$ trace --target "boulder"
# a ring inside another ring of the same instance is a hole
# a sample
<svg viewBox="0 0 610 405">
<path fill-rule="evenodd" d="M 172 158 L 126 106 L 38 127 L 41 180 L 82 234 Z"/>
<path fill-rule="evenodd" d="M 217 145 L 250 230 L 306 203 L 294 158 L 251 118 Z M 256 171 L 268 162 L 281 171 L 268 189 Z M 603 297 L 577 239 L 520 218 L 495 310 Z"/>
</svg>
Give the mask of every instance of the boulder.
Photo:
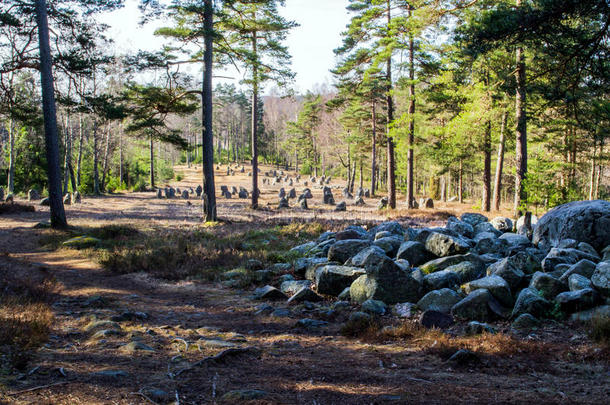
<svg viewBox="0 0 610 405">
<path fill-rule="evenodd" d="M 432 310 L 427 310 L 422 313 L 419 319 L 419 323 L 426 328 L 430 329 L 433 328 L 443 329 L 455 324 L 452 316 L 445 312 L 438 311 L 430 309 Z"/>
<path fill-rule="evenodd" d="M 507 249 L 517 250 L 521 250 L 530 246 L 531 246 L 531 241 L 526 237 L 528 236 L 521 235 L 514 233 L 508 232 L 501 235 L 498 239 L 505 240 L 508 246 Z"/>
<path fill-rule="evenodd" d="M 389 232 L 390 234 L 399 235 L 404 237 L 405 229 L 396 221 L 386 221 L 374 227 L 371 231 L 371 233 L 376 234 L 380 232 Z"/>
<path fill-rule="evenodd" d="M 466 222 L 460 220 L 455 217 L 450 217 L 447 224 L 446 228 L 468 238 L 473 238 L 474 234 L 474 230 L 473 226 Z"/>
<path fill-rule="evenodd" d="M 469 294 L 474 291 L 480 289 L 485 289 L 501 304 L 507 307 L 511 307 L 514 303 L 510 288 L 507 282 L 501 277 L 496 275 L 492 275 L 476 280 L 472 281 L 462 286 L 465 293 Z"/>
<path fill-rule="evenodd" d="M 481 278 L 485 273 L 484 267 L 474 262 L 470 261 L 463 261 L 463 262 L 447 267 L 446 269 L 458 275 L 460 283 L 465 283 Z"/>
<path fill-rule="evenodd" d="M 363 227 L 359 226 L 351 225 L 345 229 L 336 233 L 334 236 L 336 240 L 357 239 L 370 240 L 371 236 Z"/>
<path fill-rule="evenodd" d="M 538 221 L 533 237 L 534 244 L 549 247 L 556 246 L 559 241 L 569 238 L 588 243 L 598 251 L 605 247 L 610 239 L 610 202 L 601 200 L 592 201 L 577 201 L 558 206 L 550 210 Z"/>
<path fill-rule="evenodd" d="M 596 267 L 595 271 L 591 277 L 591 281 L 594 287 L 602 294 L 607 297 L 610 296 L 610 262 L 600 262 Z"/>
<path fill-rule="evenodd" d="M 308 288 L 312 286 L 312 282 L 308 280 L 288 280 L 281 283 L 280 287 L 280 291 L 285 294 L 292 295 L 303 288 Z"/>
<path fill-rule="evenodd" d="M 432 199 L 430 198 L 422 198 L 421 200 L 420 198 L 419 206 L 422 208 L 427 208 L 431 209 L 434 208 L 434 203 Z"/>
<path fill-rule="evenodd" d="M 243 188 L 240 188 L 238 195 L 239 198 L 242 199 L 247 199 L 249 196 L 249 194 L 247 190 Z"/>
<path fill-rule="evenodd" d="M 426 249 L 424 244 L 419 242 L 413 241 L 408 241 L 401 244 L 397 252 L 396 258 L 408 260 L 411 265 L 416 266 L 420 265 L 434 259 L 435 255 L 430 252 Z"/>
<path fill-rule="evenodd" d="M 328 253 L 328 261 L 336 261 L 341 263 L 345 263 L 349 259 L 355 255 L 362 250 L 370 246 L 371 242 L 367 240 L 355 239 L 349 239 L 345 240 L 339 240 L 330 246 Z"/>
<path fill-rule="evenodd" d="M 441 233 L 433 232 L 426 239 L 425 246 L 427 250 L 437 256 L 442 257 L 459 254 L 466 253 L 470 247 L 467 243 L 460 239 L 447 235 Z"/>
<path fill-rule="evenodd" d="M 571 274 L 568 279 L 568 286 L 570 291 L 576 291 L 584 289 L 593 287 L 592 283 L 589 278 L 583 276 L 578 274 Z"/>
<path fill-rule="evenodd" d="M 72 201 L 71 195 L 70 193 L 66 193 L 64 196 L 63 200 L 63 204 L 66 205 L 71 205 L 71 199 Z M 10 196 L 12 196 L 11 194 Z M 7 198 L 8 200 L 8 197 Z"/>
<path fill-rule="evenodd" d="M 466 320 L 475 320 L 483 322 L 492 320 L 497 318 L 501 318 L 505 316 L 505 311 L 497 301 L 493 297 L 489 291 L 485 289 L 479 289 L 472 292 L 466 297 L 454 305 L 451 310 L 452 315 L 456 318 Z"/>
<path fill-rule="evenodd" d="M 560 293 L 566 291 L 568 288 L 567 284 L 560 281 L 556 278 L 549 274 L 541 272 L 536 272 L 533 276 L 530 282 L 529 287 L 530 289 L 534 289 L 540 292 L 545 299 L 551 300 Z"/>
<path fill-rule="evenodd" d="M 514 318 L 522 314 L 528 313 L 536 317 L 541 317 L 546 315 L 550 308 L 550 303 L 538 294 L 537 290 L 530 288 L 524 288 L 519 294 L 517 298 L 513 309 L 512 316 Z"/>
<path fill-rule="evenodd" d="M 510 232 L 512 232 L 513 228 L 513 224 L 512 220 L 506 217 L 494 217 L 490 222 L 491 225 L 497 230 L 503 233 Z"/>
<path fill-rule="evenodd" d="M 387 197 L 384 197 L 380 199 L 377 206 L 377 209 L 380 210 L 387 208 L 388 202 L 388 201 Z"/>
<path fill-rule="evenodd" d="M 600 301 L 599 293 L 590 288 L 586 288 L 580 290 L 564 292 L 557 295 L 555 299 L 561 311 L 567 313 L 571 313 L 586 310 L 595 307 Z"/>
<path fill-rule="evenodd" d="M 280 189 L 278 193 L 278 198 L 280 198 L 281 199 L 286 197 L 286 193 L 284 188 L 283 187 L 281 188 Z"/>
<path fill-rule="evenodd" d="M 450 270 L 446 269 L 426 275 L 424 276 L 423 283 L 424 288 L 428 291 L 435 290 L 443 288 L 455 288 L 460 284 L 460 280 L 459 276 Z"/>
<path fill-rule="evenodd" d="M 332 265 L 325 265 L 317 269 L 315 273 L 315 282 L 317 291 L 319 294 L 323 294 L 336 296 L 340 294 L 345 288 L 350 286 L 352 282 L 365 273 L 365 270 L 355 267 Z"/>
<path fill-rule="evenodd" d="M 479 223 L 488 222 L 488 218 L 481 214 L 475 213 L 466 213 L 461 215 L 460 219 L 463 221 L 468 223 L 474 227 L 476 227 Z"/>
<path fill-rule="evenodd" d="M 189 198 L 189 194 L 188 190 L 183 190 L 181 194 L 181 197 L 184 199 L 188 200 Z"/>
<path fill-rule="evenodd" d="M 297 291 L 287 301 L 289 304 L 294 303 L 298 303 L 307 301 L 310 302 L 318 302 L 324 300 L 321 296 L 317 294 L 308 287 L 303 287 Z"/>
<path fill-rule="evenodd" d="M 527 331 L 539 327 L 540 321 L 529 313 L 523 313 L 518 316 L 513 322 L 511 326 L 514 329 L 518 331 Z"/>
<path fill-rule="evenodd" d="M 481 222 L 474 226 L 474 234 L 476 235 L 482 233 L 491 233 L 497 235 L 495 236 L 499 236 L 503 233 L 499 231 L 490 223 L 488 222 Z"/>
<path fill-rule="evenodd" d="M 361 310 L 366 313 L 373 315 L 384 315 L 388 310 L 387 306 L 383 301 L 371 299 L 369 299 L 361 303 Z"/>
<path fill-rule="evenodd" d="M 393 274 L 370 274 L 362 275 L 353 282 L 350 287 L 350 297 L 352 301 L 361 303 L 369 299 L 373 299 L 382 301 L 387 304 L 393 304 L 401 302 L 415 302 L 421 297 L 420 292 L 421 287 L 419 282 L 408 274 L 399 269 Z"/>
<path fill-rule="evenodd" d="M 373 245 L 377 246 L 384 250 L 387 255 L 391 257 L 395 257 L 400 247 L 404 240 L 404 237 L 396 235 L 392 235 L 376 239 L 373 243 Z"/>
<path fill-rule="evenodd" d="M 473 263 L 481 268 L 484 268 L 484 264 L 479 256 L 471 253 L 463 255 L 458 255 L 443 257 L 433 260 L 427 262 L 420 266 L 420 268 L 425 274 L 430 273 L 438 271 L 443 270 L 449 267 L 463 262 L 468 261 Z"/>
<path fill-rule="evenodd" d="M 157 189 L 156 195 L 158 199 L 162 199 L 163 197 L 163 190 L 161 189 Z"/>
<path fill-rule="evenodd" d="M 334 211 L 341 212 L 347 211 L 346 210 L 346 202 L 344 201 L 342 201 L 335 206 Z"/>
<path fill-rule="evenodd" d="M 491 334 L 495 334 L 496 330 L 490 325 L 489 324 L 476 321 L 472 321 L 470 322 L 469 322 L 466 328 L 466 333 L 470 335 L 479 335 L 485 333 Z"/>
<path fill-rule="evenodd" d="M 295 199 L 297 197 L 296 190 L 293 188 L 291 188 L 288 193 L 287 198 L 291 199 Z"/>
<path fill-rule="evenodd" d="M 454 290 L 447 288 L 442 288 L 442 289 L 430 291 L 417 302 L 417 306 L 424 311 L 429 310 L 433 310 L 445 313 L 449 313 L 451 309 L 457 302 L 461 301 L 462 297 Z"/>
<path fill-rule="evenodd" d="M 517 268 L 509 258 L 505 258 L 493 264 L 488 267 L 486 272 L 488 276 L 494 275 L 502 277 L 509 284 L 510 288 L 514 290 L 518 288 L 521 282 L 525 276 L 524 272 L 519 268 Z"/>
<path fill-rule="evenodd" d="M 543 271 L 550 272 L 554 270 L 556 265 L 564 263 L 572 265 L 583 259 L 587 259 L 596 263 L 599 259 L 583 251 L 573 248 L 552 248 L 542 261 L 541 264 Z"/>
<path fill-rule="evenodd" d="M 203 190 L 202 186 L 200 185 L 199 184 L 195 190 L 197 197 L 201 197 Z"/>
<path fill-rule="evenodd" d="M 277 288 L 267 285 L 266 286 L 258 288 L 255 290 L 253 295 L 255 299 L 278 300 L 285 300 L 289 298 Z"/>
</svg>

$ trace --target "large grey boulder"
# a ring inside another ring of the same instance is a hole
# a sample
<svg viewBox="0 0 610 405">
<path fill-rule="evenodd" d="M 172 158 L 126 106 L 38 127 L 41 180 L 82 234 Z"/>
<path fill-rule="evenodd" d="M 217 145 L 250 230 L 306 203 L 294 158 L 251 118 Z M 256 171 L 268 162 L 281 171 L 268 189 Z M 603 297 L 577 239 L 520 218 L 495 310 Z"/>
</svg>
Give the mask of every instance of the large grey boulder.
<svg viewBox="0 0 610 405">
<path fill-rule="evenodd" d="M 600 262 L 596 267 L 595 271 L 591 277 L 591 281 L 594 287 L 601 293 L 606 296 L 610 296 L 610 262 Z"/>
<path fill-rule="evenodd" d="M 507 232 L 511 232 L 513 229 L 513 224 L 512 220 L 506 217 L 494 217 L 490 222 L 491 225 L 497 230 L 503 233 Z"/>
<path fill-rule="evenodd" d="M 564 263 L 572 265 L 583 259 L 585 259 L 596 262 L 600 259 L 596 257 L 578 249 L 572 248 L 552 248 L 542 261 L 541 264 L 543 271 L 550 272 L 554 270 L 556 265 Z"/>
<path fill-rule="evenodd" d="M 470 261 L 465 261 L 445 268 L 459 276 L 460 284 L 465 283 L 481 278 L 485 272 L 485 268 L 481 265 L 477 263 Z"/>
<path fill-rule="evenodd" d="M 584 289 L 593 287 L 592 282 L 588 278 L 578 274 L 571 274 L 568 279 L 568 286 L 570 291 L 576 291 Z"/>
<path fill-rule="evenodd" d="M 326 265 L 317 269 L 315 273 L 315 280 L 317 293 L 336 296 L 340 294 L 345 288 L 350 286 L 354 280 L 364 274 L 365 274 L 365 270 L 357 267 L 330 265 Z"/>
<path fill-rule="evenodd" d="M 533 235 L 533 243 L 548 248 L 555 246 L 563 239 L 571 238 L 581 242 L 587 242 L 598 251 L 605 247 L 610 239 L 610 202 L 601 200 L 592 201 L 576 201 L 555 207 L 545 214 L 538 222 Z"/>
<path fill-rule="evenodd" d="M 362 275 L 353 282 L 350 287 L 350 297 L 353 302 L 361 303 L 369 299 L 373 299 L 382 301 L 387 304 L 393 304 L 401 302 L 416 302 L 421 296 L 420 292 L 421 288 L 420 283 L 408 274 L 400 270 L 400 271 L 392 275 L 377 276 L 372 274 Z"/>
<path fill-rule="evenodd" d="M 466 222 L 460 220 L 455 217 L 450 217 L 447 224 L 446 228 L 460 235 L 464 236 L 471 239 L 474 235 L 474 229 L 472 225 Z"/>
<path fill-rule="evenodd" d="M 435 310 L 440 312 L 449 313 L 454 305 L 461 301 L 462 297 L 454 290 L 447 288 L 442 288 L 444 289 L 434 290 L 429 292 L 425 295 L 417 302 L 417 306 L 424 311 L 429 310 Z"/>
<path fill-rule="evenodd" d="M 505 240 L 508 245 L 508 249 L 512 249 L 514 250 L 526 248 L 531 246 L 531 242 L 526 236 L 517 234 L 516 233 L 506 232 L 498 238 L 502 240 Z"/>
<path fill-rule="evenodd" d="M 401 245 L 404 241 L 404 237 L 397 235 L 392 235 L 376 239 L 373 243 L 373 245 L 377 246 L 384 250 L 387 255 L 391 257 L 395 257 Z"/>
<path fill-rule="evenodd" d="M 468 223 L 473 226 L 473 227 L 478 225 L 479 223 L 488 222 L 488 218 L 485 216 L 481 214 L 475 213 L 466 213 L 461 215 L 460 219 L 463 221 Z"/>
<path fill-rule="evenodd" d="M 499 303 L 507 307 L 512 306 L 514 302 L 509 285 L 502 277 L 496 275 L 492 275 L 476 280 L 472 281 L 462 286 L 465 293 L 469 294 L 474 291 L 480 289 L 485 289 L 489 291 L 493 297 L 497 299 Z"/>
<path fill-rule="evenodd" d="M 414 241 L 408 241 L 401 244 L 397 252 L 396 259 L 404 259 L 408 261 L 411 265 L 416 266 L 428 262 L 436 257 L 426 249 L 424 244 Z"/>
<path fill-rule="evenodd" d="M 503 233 L 499 231 L 490 223 L 488 222 L 481 222 L 474 226 L 474 231 L 475 235 L 482 233 L 492 233 L 496 235 L 497 236 L 499 236 Z"/>
<path fill-rule="evenodd" d="M 478 255 L 470 253 L 463 255 L 458 255 L 443 257 L 433 260 L 427 262 L 420 266 L 421 270 L 425 273 L 430 273 L 438 271 L 443 270 L 451 266 L 467 261 L 471 262 L 480 267 L 484 269 L 484 263 Z"/>
<path fill-rule="evenodd" d="M 288 280 L 283 282 L 280 286 L 280 291 L 285 294 L 290 295 L 294 294 L 301 289 L 305 287 L 308 288 L 312 285 L 312 282 L 308 280 Z"/>
<path fill-rule="evenodd" d="M 445 288 L 456 288 L 460 283 L 460 277 L 455 273 L 448 269 L 435 272 L 424 276 L 423 282 L 424 288 L 428 291 L 440 289 Z"/>
<path fill-rule="evenodd" d="M 402 226 L 398 222 L 394 221 L 387 221 L 378 225 L 371 230 L 371 233 L 375 234 L 381 232 L 389 232 L 392 234 L 403 236 L 405 231 Z"/>
<path fill-rule="evenodd" d="M 451 314 L 456 318 L 464 320 L 475 320 L 483 322 L 492 320 L 498 318 L 502 318 L 506 316 L 505 310 L 495 299 L 487 289 L 479 289 L 472 292 L 466 297 L 452 307 Z"/>
<path fill-rule="evenodd" d="M 595 307 L 600 301 L 599 293 L 590 288 L 586 288 L 581 290 L 564 292 L 556 296 L 555 301 L 558 303 L 560 310 L 566 313 L 571 313 L 586 310 Z"/>
<path fill-rule="evenodd" d="M 313 266 L 323 265 L 328 263 L 327 257 L 315 258 L 305 257 L 296 259 L 293 265 L 295 274 L 304 277 L 307 269 Z"/>
<path fill-rule="evenodd" d="M 427 250 L 437 256 L 442 257 L 453 255 L 466 253 L 471 247 L 464 241 L 459 238 L 436 232 L 432 232 L 426 239 L 425 246 Z"/>
<path fill-rule="evenodd" d="M 345 240 L 339 240 L 334 243 L 330 247 L 328 251 L 328 261 L 336 261 L 341 263 L 345 263 L 349 259 L 355 255 L 362 250 L 366 248 L 371 244 L 368 240 L 354 239 L 349 239 Z"/>
<path fill-rule="evenodd" d="M 559 279 L 560 281 L 565 282 L 573 275 L 579 275 L 584 277 L 590 279 L 594 272 L 595 272 L 596 264 L 588 259 L 583 259 L 578 262 L 570 266 L 563 274 Z"/>
<path fill-rule="evenodd" d="M 528 313 L 538 318 L 546 315 L 551 306 L 549 302 L 538 294 L 537 290 L 530 288 L 525 288 L 519 293 L 513 309 L 512 315 L 513 319 L 522 314 Z"/>
<path fill-rule="evenodd" d="M 534 289 L 540 292 L 545 299 L 551 300 L 555 297 L 560 293 L 568 290 L 567 284 L 560 281 L 548 273 L 536 272 L 533 276 L 530 282 L 529 287 L 530 289 Z"/>
<path fill-rule="evenodd" d="M 510 287 L 514 290 L 518 287 L 525 276 L 524 272 L 519 268 L 517 268 L 509 258 L 505 258 L 491 265 L 487 269 L 487 276 L 495 275 L 501 277 L 506 280 Z"/>
<path fill-rule="evenodd" d="M 357 239 L 370 240 L 372 235 L 360 226 L 351 225 L 345 229 L 336 233 L 334 238 L 337 240 Z"/>
</svg>

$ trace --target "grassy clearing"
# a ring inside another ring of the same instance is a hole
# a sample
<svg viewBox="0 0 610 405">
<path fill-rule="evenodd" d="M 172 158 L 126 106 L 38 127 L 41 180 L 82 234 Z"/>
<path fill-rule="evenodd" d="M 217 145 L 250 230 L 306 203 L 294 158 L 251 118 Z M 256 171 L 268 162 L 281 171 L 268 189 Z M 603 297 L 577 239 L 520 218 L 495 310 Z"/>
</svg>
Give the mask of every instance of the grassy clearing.
<svg viewBox="0 0 610 405">
<path fill-rule="evenodd" d="M 257 259 L 268 265 L 276 263 L 293 262 L 299 255 L 289 251 L 293 246 L 314 239 L 325 230 L 321 223 L 306 223 L 276 224 L 229 224 L 219 223 L 192 228 L 161 228 L 139 229 L 126 225 L 110 225 L 88 228 L 74 228 L 66 232 L 46 230 L 40 243 L 51 249 L 63 248 L 62 243 L 72 237 L 83 235 L 90 236 L 101 240 L 96 246 L 83 248 L 82 253 L 93 258 L 105 268 L 120 274 L 144 271 L 156 277 L 171 280 L 191 278 L 210 280 L 217 280 L 222 272 L 240 267 L 249 259 Z M 252 282 L 251 275 L 246 275 L 242 278 L 248 283 Z"/>
<path fill-rule="evenodd" d="M 47 275 L 39 273 L 34 276 L 26 273 L 13 273 L 10 268 L 5 268 L 0 274 L 0 289 L 3 293 L 0 297 L 0 353 L 0 374 L 7 374 L 13 369 L 24 370 L 37 349 L 47 340 L 53 321 L 53 315 L 49 304 L 53 301 L 57 287 L 56 283 Z"/>
</svg>

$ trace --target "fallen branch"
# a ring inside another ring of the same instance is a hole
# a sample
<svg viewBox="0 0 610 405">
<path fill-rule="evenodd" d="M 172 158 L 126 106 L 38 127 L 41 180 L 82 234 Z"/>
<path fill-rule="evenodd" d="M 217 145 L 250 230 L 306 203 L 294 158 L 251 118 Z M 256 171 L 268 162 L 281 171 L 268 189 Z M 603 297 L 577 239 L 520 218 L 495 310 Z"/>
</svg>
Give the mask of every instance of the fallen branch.
<svg viewBox="0 0 610 405">
<path fill-rule="evenodd" d="M 207 357 L 194 363 L 188 367 L 181 369 L 170 375 L 171 378 L 176 377 L 183 373 L 191 370 L 204 364 L 219 362 L 223 360 L 228 357 L 232 357 L 237 355 L 244 354 L 256 351 L 256 349 L 252 347 L 247 347 L 245 348 L 230 348 L 223 351 L 214 356 Z"/>
<path fill-rule="evenodd" d="M 38 390 L 60 385 L 69 383 L 71 381 L 61 381 L 63 382 L 58 382 L 50 384 L 33 387 L 31 388 L 18 391 L 9 393 L 7 395 L 11 396 L 18 395 L 29 392 L 32 392 Z"/>
</svg>

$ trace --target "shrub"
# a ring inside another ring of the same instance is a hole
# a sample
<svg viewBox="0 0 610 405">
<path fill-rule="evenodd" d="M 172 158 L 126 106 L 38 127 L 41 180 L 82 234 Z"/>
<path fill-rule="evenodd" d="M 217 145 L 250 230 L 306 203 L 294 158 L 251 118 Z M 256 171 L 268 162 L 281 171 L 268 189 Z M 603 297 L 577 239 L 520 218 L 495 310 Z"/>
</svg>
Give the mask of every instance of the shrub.
<svg viewBox="0 0 610 405">
<path fill-rule="evenodd" d="M 593 340 L 606 346 L 610 347 L 610 316 L 597 314 L 592 317 L 591 321 L 590 330 L 590 335 Z"/>
</svg>

